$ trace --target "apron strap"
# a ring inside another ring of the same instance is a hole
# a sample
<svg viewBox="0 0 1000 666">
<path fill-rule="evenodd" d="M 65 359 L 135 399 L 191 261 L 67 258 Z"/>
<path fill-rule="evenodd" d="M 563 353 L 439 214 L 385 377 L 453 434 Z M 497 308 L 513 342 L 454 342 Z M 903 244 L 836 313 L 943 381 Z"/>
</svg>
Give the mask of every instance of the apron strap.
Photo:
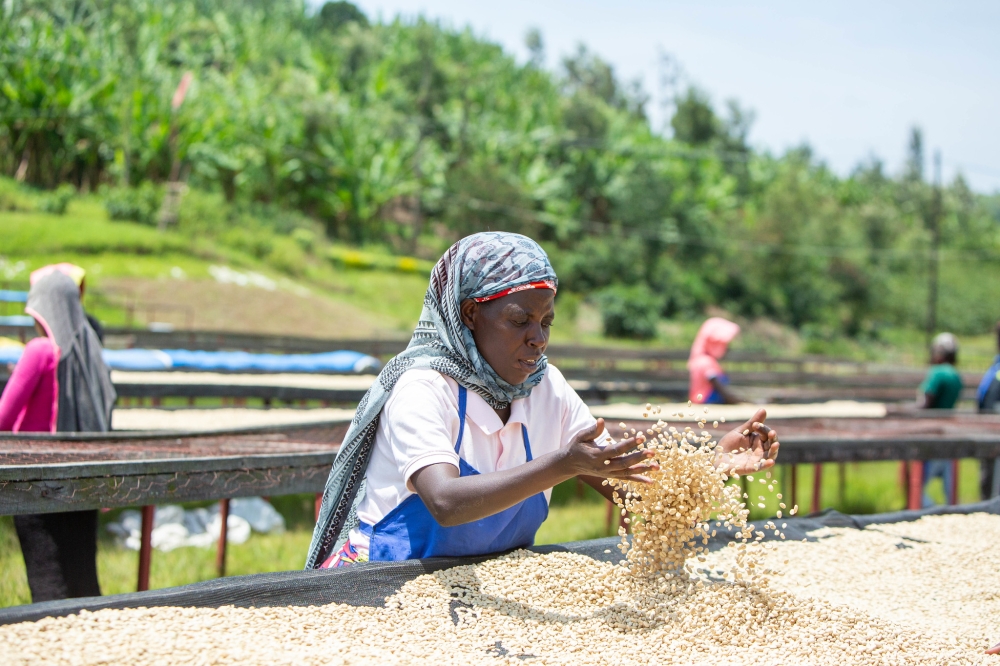
<svg viewBox="0 0 1000 666">
<path fill-rule="evenodd" d="M 457 455 L 460 450 L 463 439 L 464 433 L 466 415 L 467 397 L 467 389 L 463 386 L 459 386 L 459 396 L 458 394 L 459 406 L 458 412 L 459 418 L 459 434 L 455 446 L 455 451 Z"/>
<path fill-rule="evenodd" d="M 458 411 L 460 424 L 460 431 L 455 446 L 455 453 L 459 453 L 463 439 L 464 433 L 467 403 L 467 389 L 460 385 L 458 398 L 459 402 L 459 407 Z M 526 463 L 534 459 L 531 451 L 530 442 L 526 428 L 523 423 L 521 427 L 522 433 L 522 437 L 525 448 L 526 458 Z"/>
</svg>

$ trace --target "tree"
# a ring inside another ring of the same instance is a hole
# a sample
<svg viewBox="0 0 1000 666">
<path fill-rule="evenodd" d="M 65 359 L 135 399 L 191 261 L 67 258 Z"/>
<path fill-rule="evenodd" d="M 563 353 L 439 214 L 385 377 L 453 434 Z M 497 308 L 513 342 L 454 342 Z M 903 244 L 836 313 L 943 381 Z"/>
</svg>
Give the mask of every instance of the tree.
<svg viewBox="0 0 1000 666">
<path fill-rule="evenodd" d="M 363 27 L 369 27 L 369 21 L 363 12 L 353 4 L 344 0 L 325 3 L 315 17 L 315 22 L 320 29 L 331 33 L 337 33 L 351 23 L 355 23 Z"/>
<path fill-rule="evenodd" d="M 544 40 L 541 31 L 537 28 L 530 28 L 525 36 L 525 45 L 529 51 L 529 63 L 533 66 L 539 69 L 543 69 L 545 62 L 545 49 Z"/>
<path fill-rule="evenodd" d="M 684 96 L 677 100 L 675 113 L 671 121 L 674 137 L 677 141 L 696 146 L 709 144 L 720 135 L 720 123 L 713 109 L 707 94 L 692 85 L 687 90 Z"/>
<path fill-rule="evenodd" d="M 906 164 L 904 174 L 904 179 L 913 182 L 923 182 L 924 178 L 924 162 L 925 164 L 922 130 L 916 126 L 911 128 L 910 137 L 908 143 Z"/>
</svg>

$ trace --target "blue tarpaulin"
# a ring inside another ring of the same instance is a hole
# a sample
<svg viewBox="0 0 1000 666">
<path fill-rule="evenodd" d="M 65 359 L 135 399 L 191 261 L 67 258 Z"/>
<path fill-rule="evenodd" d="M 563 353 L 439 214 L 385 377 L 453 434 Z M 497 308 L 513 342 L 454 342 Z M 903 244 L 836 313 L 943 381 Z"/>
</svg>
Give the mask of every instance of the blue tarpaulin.
<svg viewBox="0 0 1000 666">
<path fill-rule="evenodd" d="M 27 302 L 28 292 L 26 291 L 0 290 L 0 301 L 25 303 Z"/>
<path fill-rule="evenodd" d="M 25 327 L 34 327 L 35 320 L 31 316 L 25 315 L 10 315 L 8 316 L 0 316 L 0 326 Z"/>
<path fill-rule="evenodd" d="M 118 370 L 147 371 L 184 369 L 191 370 L 238 372 L 356 373 L 375 372 L 381 367 L 378 359 L 358 352 L 346 350 L 312 354 L 275 354 L 217 351 L 127 349 L 123 350 L 104 350 L 104 359 L 110 368 Z M 20 357 L 22 349 L 15 347 L 0 347 L 0 363 L 15 363 Z"/>
</svg>

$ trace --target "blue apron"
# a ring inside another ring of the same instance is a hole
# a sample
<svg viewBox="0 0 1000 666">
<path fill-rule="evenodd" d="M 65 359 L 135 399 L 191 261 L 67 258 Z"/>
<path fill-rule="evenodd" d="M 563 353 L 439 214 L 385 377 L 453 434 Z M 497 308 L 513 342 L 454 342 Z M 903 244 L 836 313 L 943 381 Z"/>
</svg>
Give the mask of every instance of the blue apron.
<svg viewBox="0 0 1000 666">
<path fill-rule="evenodd" d="M 725 404 L 725 400 L 714 387 L 712 391 L 702 404 Z M 722 385 L 729 385 L 728 377 L 724 374 L 719 374 L 716 378 Z"/>
<path fill-rule="evenodd" d="M 415 493 L 398 505 L 374 526 L 361 522 L 358 529 L 369 538 L 369 561 L 390 561 L 445 556 L 458 557 L 484 555 L 532 545 L 536 532 L 548 515 L 548 503 L 542 492 L 498 513 L 476 521 L 451 527 L 443 527 L 433 517 L 420 497 Z M 467 398 L 467 390 L 459 386 L 459 408 L 460 430 L 454 452 L 459 453 L 464 433 Z M 480 474 L 477 470 L 460 457 L 460 473 L 462 477 Z M 522 435 L 527 462 L 533 460 L 527 430 L 522 423 Z"/>
</svg>

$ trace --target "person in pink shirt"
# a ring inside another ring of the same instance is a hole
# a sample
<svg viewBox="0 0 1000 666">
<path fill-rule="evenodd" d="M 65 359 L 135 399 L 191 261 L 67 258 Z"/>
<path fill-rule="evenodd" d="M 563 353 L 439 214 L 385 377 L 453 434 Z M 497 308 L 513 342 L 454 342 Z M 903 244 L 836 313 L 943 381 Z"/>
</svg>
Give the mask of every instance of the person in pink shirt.
<svg viewBox="0 0 1000 666">
<path fill-rule="evenodd" d="M 110 430 L 111 412 L 116 395 L 101 354 L 101 344 L 81 308 L 79 284 L 59 270 L 39 278 L 31 285 L 25 311 L 34 318 L 39 336 L 28 343 L 0 398 L 0 430 L 19 432 L 73 432 Z M 97 510 L 14 516 L 14 522 L 24 558 L 33 602 L 100 595 L 96 564 L 97 538 Z"/>
<path fill-rule="evenodd" d="M 695 404 L 734 404 L 741 401 L 728 385 L 728 380 L 719 362 L 726 355 L 729 343 L 740 333 L 740 326 L 721 317 L 712 317 L 704 322 L 699 330 L 691 349 L 688 364 L 690 375 L 689 399 Z"/>
<path fill-rule="evenodd" d="M 55 432 L 58 403 L 58 389 L 57 368 L 60 351 L 37 320 L 35 326 L 39 336 L 28 342 L 0 398 L 0 431 L 25 432 Z"/>
</svg>

